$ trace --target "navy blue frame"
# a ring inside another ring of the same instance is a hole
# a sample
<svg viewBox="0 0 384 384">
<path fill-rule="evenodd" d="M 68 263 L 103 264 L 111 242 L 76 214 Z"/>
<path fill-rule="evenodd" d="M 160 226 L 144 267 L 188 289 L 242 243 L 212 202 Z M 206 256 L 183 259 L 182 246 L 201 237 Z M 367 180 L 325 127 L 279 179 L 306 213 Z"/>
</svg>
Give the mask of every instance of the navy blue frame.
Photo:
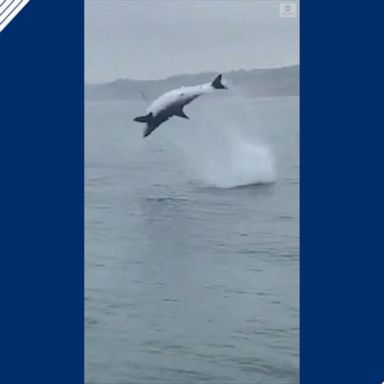
<svg viewBox="0 0 384 384">
<path fill-rule="evenodd" d="M 380 383 L 384 381 L 383 240 L 383 188 L 382 91 L 383 87 L 382 30 L 383 18 L 382 5 L 304 2 L 301 8 L 301 384 L 348 383 Z M 1 304 L 0 328 L 2 353 L 0 381 L 6 383 L 83 383 L 83 315 L 83 247 L 83 155 L 84 13 L 82 0 L 55 2 L 51 0 L 32 0 L 20 14 L 0 35 L 0 131 L 1 201 L 0 280 Z"/>
<path fill-rule="evenodd" d="M 83 384 L 84 355 L 83 350 L 83 243 L 83 143 L 83 100 L 84 66 L 83 1 L 32 0 L 0 34 L 0 157 L 1 177 L 0 198 L 1 206 L 0 253 L 1 257 L 0 276 L 1 308 L 0 325 L 0 344 L 3 355 L 1 359 L 0 383 Z"/>
<path fill-rule="evenodd" d="M 301 384 L 349 383 L 380 384 L 384 381 L 384 299 L 383 276 L 384 271 L 383 232 L 383 169 L 382 96 L 383 74 L 382 43 L 383 7 L 377 3 L 314 2 L 304 1 L 301 5 Z"/>
</svg>

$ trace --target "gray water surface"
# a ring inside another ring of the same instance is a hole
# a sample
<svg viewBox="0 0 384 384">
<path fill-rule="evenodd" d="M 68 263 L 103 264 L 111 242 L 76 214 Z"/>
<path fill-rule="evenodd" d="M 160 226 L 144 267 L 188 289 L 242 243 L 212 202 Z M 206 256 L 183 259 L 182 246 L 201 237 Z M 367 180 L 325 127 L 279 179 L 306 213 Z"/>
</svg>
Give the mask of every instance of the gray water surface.
<svg viewBox="0 0 384 384">
<path fill-rule="evenodd" d="M 143 102 L 86 103 L 86 188 L 85 195 L 86 217 L 85 304 L 86 382 L 98 384 L 133 383 L 228 383 L 293 384 L 299 382 L 299 143 L 298 98 L 254 99 L 205 99 L 185 109 L 191 120 L 173 118 L 144 140 L 141 126 L 131 120 L 144 111 Z"/>
</svg>

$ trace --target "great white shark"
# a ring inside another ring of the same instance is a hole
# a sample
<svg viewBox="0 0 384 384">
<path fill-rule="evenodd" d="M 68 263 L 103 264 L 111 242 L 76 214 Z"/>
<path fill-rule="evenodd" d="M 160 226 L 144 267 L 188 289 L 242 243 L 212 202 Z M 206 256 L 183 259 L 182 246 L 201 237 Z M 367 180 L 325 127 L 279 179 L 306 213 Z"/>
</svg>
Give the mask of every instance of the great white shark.
<svg viewBox="0 0 384 384">
<path fill-rule="evenodd" d="M 147 137 L 149 135 L 160 125 L 169 119 L 173 116 L 177 116 L 186 119 L 190 118 L 183 112 L 183 107 L 191 102 L 201 95 L 213 92 L 214 90 L 223 89 L 227 89 L 227 87 L 222 84 L 222 75 L 220 74 L 210 83 L 187 87 L 183 87 L 169 91 L 158 98 L 148 107 L 146 115 L 136 117 L 134 121 L 147 124 L 147 125 L 144 131 L 143 137 Z"/>
</svg>

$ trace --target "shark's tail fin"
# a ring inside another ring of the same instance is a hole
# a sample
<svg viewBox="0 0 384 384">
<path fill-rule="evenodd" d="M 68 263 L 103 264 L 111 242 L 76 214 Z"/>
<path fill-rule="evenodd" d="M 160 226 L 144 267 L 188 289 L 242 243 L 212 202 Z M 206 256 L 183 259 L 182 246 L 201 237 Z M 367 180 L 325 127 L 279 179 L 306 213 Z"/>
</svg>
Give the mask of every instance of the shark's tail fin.
<svg viewBox="0 0 384 384">
<path fill-rule="evenodd" d="M 211 86 L 215 89 L 227 89 L 227 87 L 223 85 L 221 81 L 222 79 L 222 75 L 220 74 L 212 81 Z"/>
<path fill-rule="evenodd" d="M 134 121 L 144 123 L 148 123 L 152 120 L 153 116 L 152 113 L 148 113 L 147 115 L 139 116 L 134 119 Z"/>
</svg>

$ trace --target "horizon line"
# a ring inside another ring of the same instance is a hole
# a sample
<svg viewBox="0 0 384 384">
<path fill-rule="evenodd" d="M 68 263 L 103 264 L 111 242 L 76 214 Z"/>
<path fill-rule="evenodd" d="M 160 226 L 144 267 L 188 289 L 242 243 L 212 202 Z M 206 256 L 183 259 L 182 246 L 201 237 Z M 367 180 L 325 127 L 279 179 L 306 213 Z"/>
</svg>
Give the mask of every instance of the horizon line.
<svg viewBox="0 0 384 384">
<path fill-rule="evenodd" d="M 192 76 L 205 74 L 212 73 L 219 73 L 218 71 L 209 70 L 199 72 L 191 73 L 181 73 L 161 78 L 148 79 L 134 79 L 127 77 L 122 79 L 122 77 L 107 81 L 91 82 L 85 80 L 84 85 L 100 85 L 109 84 L 120 80 L 127 81 L 135 81 L 139 82 L 146 81 L 163 81 L 168 80 L 175 77 L 182 76 Z M 262 67 L 250 69 L 246 69 L 242 68 L 223 71 L 220 73 L 226 73 L 237 72 L 241 71 L 248 72 L 258 70 L 270 70 L 286 68 L 300 66 L 300 62 L 295 64 L 287 65 L 272 67 Z"/>
</svg>

